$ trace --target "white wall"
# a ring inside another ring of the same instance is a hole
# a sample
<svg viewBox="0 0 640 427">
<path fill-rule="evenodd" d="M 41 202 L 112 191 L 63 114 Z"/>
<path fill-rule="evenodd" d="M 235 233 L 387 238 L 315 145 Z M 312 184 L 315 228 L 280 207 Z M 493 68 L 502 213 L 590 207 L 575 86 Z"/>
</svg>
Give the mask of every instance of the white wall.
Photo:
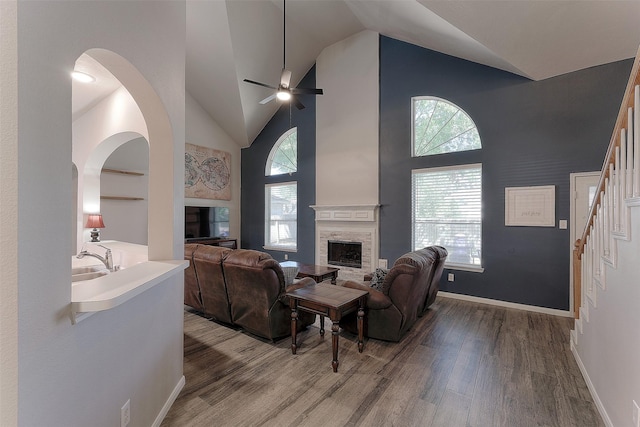
<svg viewBox="0 0 640 427">
<path fill-rule="evenodd" d="M 18 240 L 17 217 L 18 193 L 18 166 L 16 161 L 18 148 L 17 81 L 17 3 L 13 1 L 0 1 L 0 183 L 0 257 L 0 426 L 17 426 L 18 398 L 18 265 L 17 252 Z"/>
<path fill-rule="evenodd" d="M 640 249 L 640 207 L 633 207 L 632 214 L 631 241 L 617 241 L 618 260 L 616 268 L 606 267 L 606 290 L 597 287 L 596 308 L 589 301 L 588 320 L 582 318 L 583 334 L 578 333 L 577 344 L 575 351 L 578 360 L 583 366 L 586 379 L 591 383 L 598 399 L 601 403 L 612 426 L 621 427 L 632 427 L 633 399 L 640 405 L 640 365 L 637 360 L 640 353 L 640 340 L 638 340 L 638 328 L 640 324 L 640 265 L 637 260 Z"/>
<path fill-rule="evenodd" d="M 192 144 L 229 152 L 231 156 L 231 201 L 185 198 L 185 205 L 196 206 L 220 206 L 229 208 L 230 222 L 230 237 L 240 239 L 240 197 L 241 175 L 241 146 L 229 136 L 194 99 L 191 95 L 186 93 L 186 142 Z"/>
<path fill-rule="evenodd" d="M 20 297 L 2 301 L 2 312 L 17 313 L 18 364 L 2 361 L 3 391 L 18 398 L 17 422 L 2 414 L 3 426 L 119 426 L 120 407 L 131 398 L 131 426 L 150 426 L 182 378 L 182 276 L 175 276 L 112 310 L 98 313 L 76 325 L 70 323 L 70 268 L 72 191 L 71 186 L 71 84 L 69 73 L 80 54 L 97 46 L 116 52 L 132 64 L 147 80 L 153 90 L 144 92 L 143 97 L 157 99 L 164 107 L 170 130 L 159 136 L 150 129 L 150 141 L 172 139 L 176 143 L 155 156 L 164 157 L 165 177 L 153 191 L 154 202 L 170 209 L 159 209 L 157 215 L 170 225 L 161 232 L 157 253 L 182 258 L 182 208 L 171 209 L 183 196 L 184 136 L 185 3 L 181 2 L 99 2 L 34 1 L 17 4 L 17 72 L 17 146 L 17 152 L 5 159 L 3 122 L 3 158 L 0 164 L 17 164 L 17 175 L 6 180 L 3 166 L 1 205 L 17 200 L 17 220 L 11 216 L 7 229 L 17 237 L 1 241 L 3 264 L 2 286 L 17 290 Z M 4 373 L 16 368 L 18 385 L 10 382 L 5 390 Z M 3 93 L 0 98 L 3 108 L 14 100 Z M 5 6 L 3 1 L 3 69 L 4 63 Z M 17 275 L 5 282 L 4 269 Z M 147 102 L 141 108 L 144 114 L 154 102 Z M 161 117 L 163 112 L 156 109 L 151 113 Z M 3 330 L 3 354 L 6 337 Z"/>
<path fill-rule="evenodd" d="M 324 90 L 324 95 L 317 97 L 316 154 L 316 205 L 341 205 L 378 204 L 379 178 L 379 163 L 378 159 L 379 133 L 379 34 L 371 31 L 364 31 L 324 49 L 318 58 L 316 64 L 316 85 Z"/>
</svg>

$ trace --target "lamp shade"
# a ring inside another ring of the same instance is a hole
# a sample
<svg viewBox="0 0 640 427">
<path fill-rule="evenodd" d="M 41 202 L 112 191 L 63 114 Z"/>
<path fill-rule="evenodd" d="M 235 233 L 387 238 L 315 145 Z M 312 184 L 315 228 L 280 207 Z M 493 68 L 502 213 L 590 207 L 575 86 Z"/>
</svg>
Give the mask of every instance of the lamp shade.
<svg viewBox="0 0 640 427">
<path fill-rule="evenodd" d="M 89 214 L 87 219 L 86 228 L 104 228 L 105 226 L 101 214 Z"/>
</svg>

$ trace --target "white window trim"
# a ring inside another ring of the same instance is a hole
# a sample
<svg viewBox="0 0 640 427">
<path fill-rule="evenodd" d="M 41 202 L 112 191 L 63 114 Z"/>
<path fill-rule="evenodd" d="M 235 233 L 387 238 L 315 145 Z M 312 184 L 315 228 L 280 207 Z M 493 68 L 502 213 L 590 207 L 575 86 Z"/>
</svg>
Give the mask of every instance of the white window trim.
<svg viewBox="0 0 640 427">
<path fill-rule="evenodd" d="M 280 246 L 275 246 L 263 245 L 262 248 L 266 250 L 278 251 L 282 252 L 297 253 L 297 248 L 288 247 Z"/>
<path fill-rule="evenodd" d="M 270 208 L 269 204 L 270 202 L 269 198 L 267 194 L 267 188 L 278 186 L 282 186 L 295 184 L 297 189 L 298 181 L 285 181 L 287 182 L 282 182 L 265 184 L 265 191 L 264 195 L 265 199 L 264 226 L 265 224 L 264 243 L 263 248 L 269 250 L 288 252 L 297 252 L 297 237 L 296 240 L 296 246 L 275 246 L 267 244 L 267 230 L 270 229 Z M 298 218 L 296 214 L 296 226 L 297 224 Z"/>
<path fill-rule="evenodd" d="M 462 164 L 438 167 L 432 167 L 416 169 L 412 169 L 412 175 L 415 174 L 429 172 L 443 171 L 454 170 L 467 169 L 482 168 L 482 163 L 475 163 L 471 164 L 466 163 Z"/>
<path fill-rule="evenodd" d="M 265 166 L 265 176 L 278 176 L 284 174 L 274 175 L 271 174 L 271 169 L 274 157 L 279 149 L 281 144 L 293 133 L 297 133 L 297 127 L 293 127 L 287 131 L 282 134 L 278 139 L 272 148 L 267 158 Z M 297 169 L 297 163 L 296 166 Z"/>
<path fill-rule="evenodd" d="M 446 99 L 434 96 L 415 96 L 411 98 L 411 157 L 415 158 L 426 157 L 432 156 L 437 154 L 415 155 L 415 102 L 422 100 L 432 100 L 441 101 L 449 104 L 454 106 L 464 113 L 471 121 L 478 132 L 479 131 L 475 122 L 471 117 L 466 111 L 456 104 Z M 469 151 L 473 151 L 481 149 L 483 147 L 480 147 L 472 150 L 456 151 L 450 153 L 456 153 Z M 444 154 L 449 154 L 447 153 L 441 153 Z"/>
<path fill-rule="evenodd" d="M 485 269 L 481 266 L 474 266 L 465 264 L 451 263 L 450 263 L 446 261 L 445 262 L 444 268 L 451 270 L 460 271 L 465 271 L 472 272 L 483 273 Z"/>
<path fill-rule="evenodd" d="M 482 168 L 482 163 L 474 163 L 472 164 L 463 164 L 439 167 L 414 169 L 411 171 L 412 175 L 412 204 L 413 202 L 413 175 L 421 173 L 453 170 Z M 483 273 L 484 271 L 482 264 L 477 265 L 454 263 L 446 261 L 444 267 L 451 270 L 475 272 Z M 412 205 L 411 212 L 411 223 L 412 227 L 411 240 L 411 248 L 415 248 L 415 233 L 414 226 L 415 222 L 414 209 Z M 483 220 L 481 217 L 481 225 Z"/>
</svg>

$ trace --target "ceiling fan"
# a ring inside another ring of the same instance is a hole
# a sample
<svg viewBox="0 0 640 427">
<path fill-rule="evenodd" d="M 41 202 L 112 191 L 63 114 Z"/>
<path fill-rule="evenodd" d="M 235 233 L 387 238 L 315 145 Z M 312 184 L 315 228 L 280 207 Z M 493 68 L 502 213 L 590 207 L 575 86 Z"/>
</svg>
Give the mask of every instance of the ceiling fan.
<svg viewBox="0 0 640 427">
<path fill-rule="evenodd" d="M 294 88 L 290 87 L 291 75 L 291 71 L 286 69 L 286 0 L 283 0 L 283 67 L 279 84 L 277 87 L 267 84 L 248 79 L 244 79 L 244 82 L 264 87 L 275 90 L 273 94 L 260 101 L 260 104 L 265 104 L 276 98 L 282 101 L 287 101 L 291 100 L 298 109 L 303 109 L 306 107 L 297 99 L 297 95 L 307 94 L 312 95 L 323 95 L 323 90 L 315 88 L 302 88 L 298 87 Z"/>
</svg>

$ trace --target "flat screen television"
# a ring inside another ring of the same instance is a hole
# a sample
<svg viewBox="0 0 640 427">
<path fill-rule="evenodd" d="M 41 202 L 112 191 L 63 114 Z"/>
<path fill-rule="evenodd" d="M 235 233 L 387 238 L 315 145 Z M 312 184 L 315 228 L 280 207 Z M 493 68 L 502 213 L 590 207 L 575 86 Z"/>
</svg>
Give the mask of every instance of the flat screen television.
<svg viewBox="0 0 640 427">
<path fill-rule="evenodd" d="M 225 238 L 229 236 L 229 208 L 225 207 L 212 207 L 190 206 L 185 206 L 185 239 L 214 238 Z"/>
</svg>

